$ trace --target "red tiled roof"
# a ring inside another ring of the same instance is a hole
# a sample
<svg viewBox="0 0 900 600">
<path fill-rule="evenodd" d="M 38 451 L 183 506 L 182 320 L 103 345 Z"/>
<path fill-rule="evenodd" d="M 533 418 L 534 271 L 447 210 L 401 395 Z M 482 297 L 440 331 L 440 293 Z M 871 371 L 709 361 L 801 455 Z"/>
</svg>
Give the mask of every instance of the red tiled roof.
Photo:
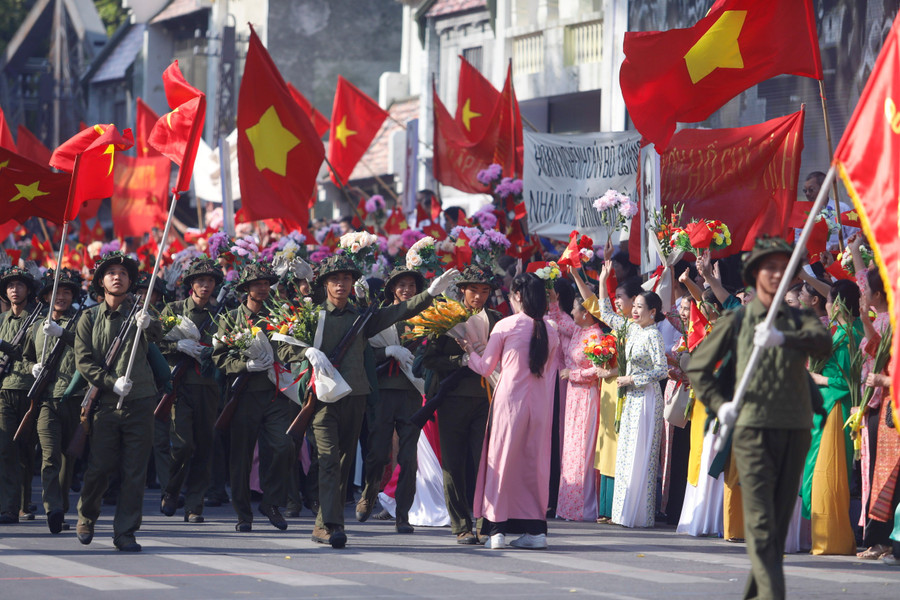
<svg viewBox="0 0 900 600">
<path fill-rule="evenodd" d="M 212 0 L 174 0 L 152 19 L 150 24 L 154 24 L 196 12 L 202 10 L 212 8 Z"/>
<path fill-rule="evenodd" d="M 428 17 L 440 16 L 477 8 L 482 8 L 486 6 L 485 0 L 436 0 L 428 11 L 425 16 Z"/>
<path fill-rule="evenodd" d="M 368 149 L 354 169 L 349 180 L 365 179 L 388 174 L 389 170 L 389 141 L 395 132 L 403 128 L 400 124 L 405 124 L 408 120 L 418 118 L 419 106 L 418 97 L 394 102 L 388 110 L 390 117 L 385 120 Z"/>
</svg>

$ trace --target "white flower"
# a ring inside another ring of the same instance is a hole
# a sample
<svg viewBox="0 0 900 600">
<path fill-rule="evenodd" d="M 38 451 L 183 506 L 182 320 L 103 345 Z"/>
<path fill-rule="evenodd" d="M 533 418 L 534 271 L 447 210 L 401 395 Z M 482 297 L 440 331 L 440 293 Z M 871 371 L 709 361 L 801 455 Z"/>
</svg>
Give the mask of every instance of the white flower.
<svg viewBox="0 0 900 600">
<path fill-rule="evenodd" d="M 357 241 L 353 241 L 350 246 L 349 249 L 351 253 L 358 253 L 361 248 L 361 244 Z"/>
<path fill-rule="evenodd" d="M 410 249 L 410 253 L 414 251 L 417 253 L 423 249 L 427 247 L 431 247 L 435 245 L 435 239 L 429 236 L 425 236 L 414 243 Z"/>
<path fill-rule="evenodd" d="M 406 261 L 407 268 L 412 268 L 416 267 L 421 266 L 423 262 L 421 257 L 416 253 L 411 251 L 407 253 Z"/>
<path fill-rule="evenodd" d="M 594 254 L 594 253 L 591 249 L 583 248 L 580 251 L 581 256 L 581 260 L 585 261 L 589 261 L 593 258 Z"/>
</svg>

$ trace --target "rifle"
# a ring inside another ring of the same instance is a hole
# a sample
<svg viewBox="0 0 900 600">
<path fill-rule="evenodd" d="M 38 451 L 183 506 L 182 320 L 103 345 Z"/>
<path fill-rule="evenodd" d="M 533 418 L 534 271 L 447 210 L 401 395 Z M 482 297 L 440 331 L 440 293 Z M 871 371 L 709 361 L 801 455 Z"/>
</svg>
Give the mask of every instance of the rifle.
<svg viewBox="0 0 900 600">
<path fill-rule="evenodd" d="M 450 390 L 456 388 L 461 379 L 470 371 L 467 367 L 462 367 L 452 372 L 439 383 L 437 392 L 422 405 L 410 418 L 410 422 L 419 428 L 423 428 L 427 421 L 433 418 L 436 411 L 445 401 Z"/>
<path fill-rule="evenodd" d="M 365 326 L 378 309 L 377 305 L 372 303 L 358 316 L 328 357 L 336 369 L 339 367 L 346 353 L 353 342 L 363 330 Z M 302 408 L 287 430 L 286 434 L 302 438 L 315 412 L 315 407 L 318 401 L 314 392 L 310 391 Z"/>
<path fill-rule="evenodd" d="M 249 377 L 249 372 L 241 372 L 235 379 L 230 386 L 225 405 L 215 423 L 215 429 L 221 431 L 227 431 L 238 404 L 238 397 L 243 393 L 247 386 Z"/>
<path fill-rule="evenodd" d="M 38 302 L 34 309 L 26 318 L 23 324 L 12 339 L 8 342 L 3 342 L 5 355 L 0 361 L 0 384 L 4 379 L 11 372 L 15 361 L 21 359 L 21 350 L 26 336 L 29 330 L 37 319 L 44 306 L 44 302 Z"/>
<path fill-rule="evenodd" d="M 91 384 L 88 389 L 81 404 L 81 417 L 80 426 L 76 428 L 66 452 L 70 457 L 79 457 L 83 455 L 86 442 L 90 428 L 90 419 L 96 407 L 96 402 L 102 391 L 99 387 Z M 143 295 L 137 296 L 130 311 L 107 351 L 103 364 L 104 370 L 110 372 L 127 340 L 132 337 L 132 327 L 135 317 L 140 310 L 144 299 Z"/>
<path fill-rule="evenodd" d="M 181 358 L 172 371 L 171 377 L 172 381 L 172 390 L 164 394 L 154 411 L 154 415 L 157 420 L 164 422 L 170 415 L 172 406 L 176 398 L 176 391 L 181 383 L 188 369 L 192 367 L 196 361 L 190 356 L 185 356 Z M 224 301 L 227 296 L 231 291 L 227 288 L 223 287 L 217 299 L 218 305 L 214 313 L 210 314 L 204 322 L 199 328 L 201 339 L 203 334 L 206 329 L 217 320 L 226 305 Z"/>
<path fill-rule="evenodd" d="M 55 343 L 45 362 L 44 367 L 32 385 L 27 395 L 30 405 L 14 435 L 14 440 L 18 442 L 32 429 L 42 398 L 55 373 L 59 363 L 66 349 L 66 343 L 60 337 Z M 65 327 L 65 331 L 70 331 L 77 322 L 84 307 L 81 301 L 75 314 Z"/>
</svg>

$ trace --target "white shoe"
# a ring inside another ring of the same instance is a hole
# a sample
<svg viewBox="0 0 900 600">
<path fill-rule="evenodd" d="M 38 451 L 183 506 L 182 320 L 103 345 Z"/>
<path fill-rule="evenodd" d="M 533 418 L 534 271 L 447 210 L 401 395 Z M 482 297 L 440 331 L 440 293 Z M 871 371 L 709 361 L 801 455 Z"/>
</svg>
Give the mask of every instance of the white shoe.
<svg viewBox="0 0 900 600">
<path fill-rule="evenodd" d="M 510 546 L 517 548 L 528 549 L 547 549 L 546 534 L 533 535 L 529 534 L 525 534 L 510 543 Z"/>
<path fill-rule="evenodd" d="M 503 549 L 506 545 L 505 537 L 503 533 L 499 533 L 490 536 L 489 540 L 485 544 L 485 548 L 490 549 Z"/>
</svg>

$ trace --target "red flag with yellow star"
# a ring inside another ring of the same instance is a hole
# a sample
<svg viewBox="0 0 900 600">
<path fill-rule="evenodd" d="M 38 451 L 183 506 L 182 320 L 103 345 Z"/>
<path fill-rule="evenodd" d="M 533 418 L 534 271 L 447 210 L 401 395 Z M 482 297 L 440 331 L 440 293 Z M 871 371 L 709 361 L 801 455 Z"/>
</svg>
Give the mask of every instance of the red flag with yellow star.
<svg viewBox="0 0 900 600">
<path fill-rule="evenodd" d="M 58 224 L 63 222 L 69 185 L 71 177 L 64 173 L 54 173 L 49 168 L 33 162 L 3 147 L 0 147 L 0 211 L 0 222 L 14 220 L 22 222 L 33 216 L 45 218 Z"/>
<path fill-rule="evenodd" d="M 473 66 L 460 54 L 460 66 L 456 113 L 455 117 L 460 129 L 467 139 L 474 141 L 480 140 L 491 127 L 496 127 L 498 123 L 490 121 L 496 107 L 501 98 L 501 93 Z"/>
<path fill-rule="evenodd" d="M 294 99 L 277 68 L 257 35 L 251 28 L 249 46 L 239 96 L 237 120 L 238 136 L 237 151 L 239 166 L 242 210 L 251 221 L 269 218 L 284 218 L 301 225 L 305 229 L 308 223 L 310 203 L 316 187 L 316 178 L 324 158 L 324 147 L 312 123 Z"/>
<path fill-rule="evenodd" d="M 164 72 L 162 77 L 168 104 L 172 111 L 159 118 L 148 136 L 148 144 L 169 158 L 179 166 L 179 174 L 174 190 L 179 193 L 188 190 L 196 156 L 206 116 L 206 97 L 204 93 L 190 85 L 185 79 L 178 66 L 176 59 Z"/>
<path fill-rule="evenodd" d="M 328 119 L 309 102 L 290 82 L 287 82 L 287 86 L 293 98 L 308 117 L 312 123 L 316 131 L 320 138 L 329 131 L 330 123 Z"/>
<path fill-rule="evenodd" d="M 624 39 L 625 59 L 620 70 L 620 84 L 629 115 L 637 130 L 661 151 L 666 148 L 678 122 L 701 122 L 740 92 L 776 75 L 789 74 L 822 79 L 822 70 L 817 33 L 810 0 L 717 0 L 706 16 L 691 28 L 654 32 L 627 32 Z"/>
<path fill-rule="evenodd" d="M 383 227 L 384 231 L 389 235 L 398 235 L 409 228 L 408 223 L 400 207 L 395 206 L 386 220 Z"/>
<path fill-rule="evenodd" d="M 690 314 L 687 332 L 686 333 L 686 343 L 688 350 L 692 352 L 706 336 L 708 332 L 709 321 L 694 301 L 687 299 L 682 300 L 691 302 L 690 309 Z"/>
<path fill-rule="evenodd" d="M 354 168 L 368 148 L 382 124 L 389 115 L 372 99 L 339 75 L 332 112 L 329 138 L 328 159 L 332 169 L 332 181 L 339 185 L 347 182 Z"/>
<path fill-rule="evenodd" d="M 884 284 L 889 306 L 889 313 L 894 332 L 892 360 L 889 370 L 892 378 L 891 394 L 893 401 L 895 426 L 900 429 L 900 338 L 897 334 L 900 314 L 900 209 L 897 202 L 900 195 L 900 172 L 897 168 L 900 157 L 900 23 L 896 17 L 843 136 L 834 154 L 836 166 L 852 200 L 865 234 L 870 242 Z"/>
<path fill-rule="evenodd" d="M 138 96 L 136 103 L 135 142 L 135 148 L 138 157 L 147 157 L 160 156 L 160 152 L 153 147 L 149 145 L 148 140 L 150 133 L 155 125 L 159 121 L 159 116 Z"/>
<path fill-rule="evenodd" d="M 18 139 L 17 148 L 18 153 L 27 158 L 41 165 L 48 165 L 52 153 L 34 134 L 23 125 L 19 125 L 17 132 Z"/>
<path fill-rule="evenodd" d="M 113 177 L 116 153 L 126 150 L 133 145 L 133 136 L 130 128 L 121 133 L 112 123 L 90 127 L 78 133 L 56 149 L 51 157 L 50 166 L 72 174 L 68 205 L 66 209 L 64 218 L 67 222 L 73 220 L 81 213 L 82 218 L 90 218 L 96 215 L 97 202 L 89 210 L 83 210 L 84 204 L 112 196 L 114 182 Z"/>
</svg>

